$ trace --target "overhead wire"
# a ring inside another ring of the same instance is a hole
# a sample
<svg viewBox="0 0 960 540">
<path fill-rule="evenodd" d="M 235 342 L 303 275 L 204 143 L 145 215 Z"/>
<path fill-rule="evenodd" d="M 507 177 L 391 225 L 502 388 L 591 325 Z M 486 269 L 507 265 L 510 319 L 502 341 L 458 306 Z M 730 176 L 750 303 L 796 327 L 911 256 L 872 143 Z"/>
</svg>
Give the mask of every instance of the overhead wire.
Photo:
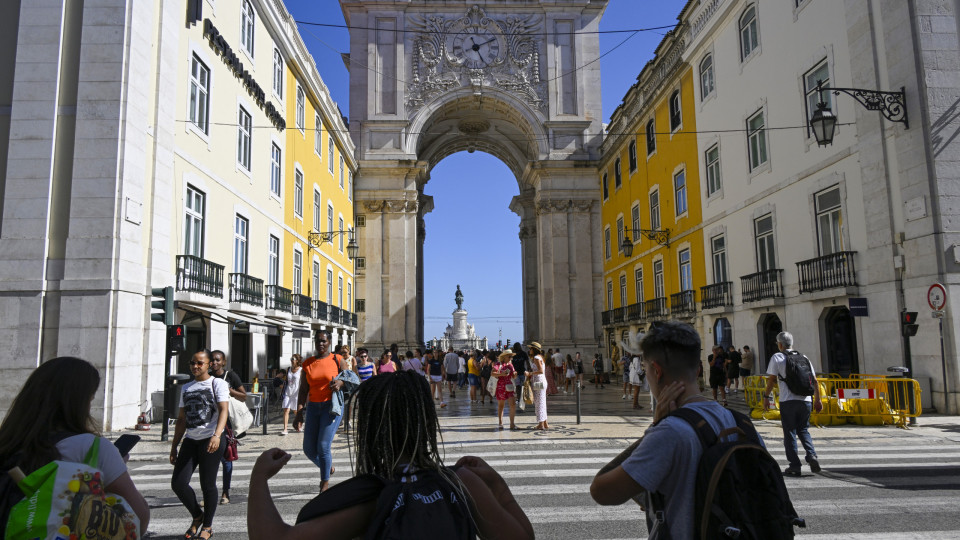
<svg viewBox="0 0 960 540">
<path fill-rule="evenodd" d="M 655 32 L 659 30 L 672 29 L 678 25 L 674 24 L 651 27 L 630 29 L 604 30 L 584 30 L 573 32 L 530 32 L 529 34 L 543 37 L 557 35 L 571 35 L 615 34 L 622 33 Z M 416 29 L 400 29 L 386 30 L 379 28 L 346 25 L 342 24 L 322 23 L 311 21 L 304 21 L 294 19 L 295 23 L 301 25 L 331 28 L 338 28 L 350 30 L 368 30 L 382 32 L 409 33 L 422 33 L 424 30 Z M 439 30 L 430 32 L 445 35 L 452 35 L 462 33 L 462 31 L 448 31 Z"/>
</svg>

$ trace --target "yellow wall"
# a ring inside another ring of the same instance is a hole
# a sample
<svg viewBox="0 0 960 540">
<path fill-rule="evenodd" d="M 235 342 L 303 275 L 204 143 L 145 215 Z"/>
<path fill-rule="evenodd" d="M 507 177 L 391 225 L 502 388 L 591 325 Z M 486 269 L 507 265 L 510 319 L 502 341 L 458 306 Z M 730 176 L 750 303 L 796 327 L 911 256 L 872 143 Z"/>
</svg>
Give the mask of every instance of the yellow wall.
<svg viewBox="0 0 960 540">
<path fill-rule="evenodd" d="M 283 286 L 294 291 L 293 274 L 294 250 L 299 248 L 303 255 L 300 293 L 354 312 L 354 307 L 348 304 L 348 283 L 354 297 L 353 262 L 347 256 L 348 235 L 342 235 L 343 252 L 339 250 L 341 237 L 335 237 L 332 243 L 324 243 L 319 248 L 309 249 L 308 235 L 314 228 L 314 190 L 320 191 L 320 231 L 328 233 L 328 204 L 332 202 L 334 211 L 333 230 L 339 230 L 339 216 L 344 220 L 343 231 L 353 227 L 352 174 L 349 160 L 344 158 L 343 188 L 340 184 L 341 141 L 350 134 L 330 130 L 332 123 L 325 117 L 308 85 L 299 82 L 305 96 L 304 130 L 297 128 L 297 75 L 287 66 L 285 90 L 287 126 L 283 186 L 285 236 L 284 247 Z M 297 169 L 303 172 L 303 217 L 295 214 L 295 179 Z M 320 259 L 320 290 L 315 294 L 312 278 L 314 256 Z M 332 299 L 327 298 L 327 268 L 333 271 Z M 328 145 L 331 136 L 334 141 L 333 173 L 331 172 Z M 339 302 L 338 279 L 343 276 L 343 303 Z M 318 134 L 315 129 L 315 118 L 318 113 L 321 118 L 322 129 Z M 321 137 L 320 154 L 315 151 L 315 139 Z"/>
<path fill-rule="evenodd" d="M 636 118 L 627 123 L 635 135 L 623 139 L 619 147 L 604 155 L 600 171 L 601 183 L 604 172 L 608 175 L 609 197 L 602 204 L 603 229 L 610 228 L 612 258 L 604 260 L 603 303 L 605 310 L 621 307 L 619 282 L 621 273 L 627 276 L 627 306 L 636 302 L 634 270 L 640 264 L 643 269 L 644 300 L 654 299 L 653 261 L 658 258 L 663 258 L 665 298 L 680 291 L 679 262 L 678 256 L 681 250 L 689 248 L 691 259 L 692 288 L 700 302 L 700 287 L 706 284 L 701 224 L 702 220 L 700 192 L 699 155 L 697 146 L 693 81 L 693 71 L 683 66 L 681 75 L 664 81 L 663 90 L 652 107 L 656 123 L 657 143 L 655 152 L 647 157 L 645 129 L 651 114 L 651 106 L 644 106 Z M 660 191 L 660 228 L 670 228 L 670 247 L 663 247 L 643 236 L 635 243 L 633 255 L 628 259 L 617 248 L 617 217 L 622 214 L 625 228 L 632 228 L 631 206 L 639 203 L 641 228 L 651 229 L 649 192 L 655 185 Z M 687 194 L 687 212 L 676 218 L 673 183 L 675 171 L 682 166 L 685 171 Z M 682 124 L 679 130 L 670 134 L 668 98 L 678 86 L 681 93 L 681 110 Z M 629 142 L 635 139 L 637 146 L 637 170 L 629 171 Z M 615 186 L 614 165 L 618 155 L 621 160 L 623 182 L 619 190 Z M 607 282 L 613 282 L 613 305 L 607 303 Z"/>
</svg>

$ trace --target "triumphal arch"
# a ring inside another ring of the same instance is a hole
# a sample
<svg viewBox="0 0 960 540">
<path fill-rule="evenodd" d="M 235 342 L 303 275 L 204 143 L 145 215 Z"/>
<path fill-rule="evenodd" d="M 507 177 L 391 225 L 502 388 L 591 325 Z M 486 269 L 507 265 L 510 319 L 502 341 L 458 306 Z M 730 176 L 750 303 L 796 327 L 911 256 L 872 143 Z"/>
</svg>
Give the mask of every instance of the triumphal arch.
<svg viewBox="0 0 960 540">
<path fill-rule="evenodd" d="M 374 349 L 396 342 L 403 348 L 423 343 L 423 269 L 424 215 L 433 209 L 433 198 L 423 193 L 432 168 L 446 156 L 462 151 L 484 151 L 501 159 L 515 175 L 521 192 L 509 204 L 521 219 L 524 338 L 555 347 L 591 351 L 599 345 L 602 267 L 600 200 L 596 163 L 602 138 L 598 25 L 608 0 L 496 0 L 464 2 L 446 0 L 340 0 L 350 32 L 350 54 L 344 58 L 350 73 L 350 130 L 358 151 L 359 169 L 355 180 L 356 232 L 360 250 L 356 274 L 359 321 L 358 342 Z M 477 211 L 463 200 L 464 212 Z"/>
</svg>

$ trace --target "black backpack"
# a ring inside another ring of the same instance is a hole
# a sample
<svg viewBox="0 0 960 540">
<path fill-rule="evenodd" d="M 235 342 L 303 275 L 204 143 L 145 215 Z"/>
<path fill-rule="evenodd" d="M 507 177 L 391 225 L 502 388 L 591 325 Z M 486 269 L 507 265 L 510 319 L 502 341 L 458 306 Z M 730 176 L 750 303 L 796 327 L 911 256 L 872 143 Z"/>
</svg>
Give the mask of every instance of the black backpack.
<svg viewBox="0 0 960 540">
<path fill-rule="evenodd" d="M 695 489 L 695 538 L 702 540 L 726 539 L 753 540 L 794 539 L 794 526 L 805 527 L 805 521 L 798 516 L 792 505 L 778 464 L 761 444 L 759 435 L 748 417 L 736 411 L 731 411 L 738 427 L 725 430 L 718 435 L 700 414 L 689 408 L 679 408 L 668 415 L 681 418 L 689 423 L 697 434 L 703 448 L 697 471 Z M 662 495 L 652 493 L 651 500 L 654 509 L 664 509 Z M 735 433 L 737 440 L 726 442 L 719 440 Z M 668 533 L 657 538 L 670 538 Z"/>
<path fill-rule="evenodd" d="M 470 513 L 468 502 L 462 498 L 447 479 L 436 471 L 424 471 L 406 476 L 402 480 L 387 481 L 373 474 L 360 475 L 336 485 L 309 502 L 303 507 L 297 517 L 297 523 L 372 500 L 377 500 L 376 509 L 364 536 L 366 540 L 381 539 L 438 538 L 454 540 L 475 540 L 477 532 L 475 523 Z"/>
<path fill-rule="evenodd" d="M 785 367 L 786 377 L 779 378 L 786 383 L 790 391 L 795 394 L 801 396 L 811 396 L 815 395 L 817 382 L 813 372 L 811 364 L 808 358 L 804 355 L 796 351 L 788 351 L 784 353 L 785 357 Z"/>
</svg>

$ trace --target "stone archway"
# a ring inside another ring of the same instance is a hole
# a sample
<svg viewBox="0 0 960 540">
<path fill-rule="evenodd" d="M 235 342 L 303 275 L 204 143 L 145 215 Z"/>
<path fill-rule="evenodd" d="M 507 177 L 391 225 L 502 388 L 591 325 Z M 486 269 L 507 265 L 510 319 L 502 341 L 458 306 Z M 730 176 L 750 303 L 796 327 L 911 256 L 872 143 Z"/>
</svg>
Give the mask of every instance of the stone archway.
<svg viewBox="0 0 960 540">
<path fill-rule="evenodd" d="M 423 343 L 423 243 L 426 233 L 423 216 L 433 209 L 433 199 L 423 193 L 432 168 L 446 156 L 462 151 L 484 151 L 501 159 L 515 175 L 521 192 L 509 205 L 521 218 L 519 233 L 523 263 L 524 340 L 539 340 L 546 346 L 594 352 L 600 335 L 602 260 L 597 158 L 602 137 L 598 50 L 597 27 L 608 0 L 554 0 L 501 7 L 446 0 L 379 1 L 373 6 L 359 0 L 340 0 L 352 37 L 347 65 L 350 72 L 350 130 L 357 148 L 359 167 L 355 181 L 357 236 L 364 267 L 356 272 L 360 343 L 377 348 L 394 342 L 407 348 Z"/>
</svg>

